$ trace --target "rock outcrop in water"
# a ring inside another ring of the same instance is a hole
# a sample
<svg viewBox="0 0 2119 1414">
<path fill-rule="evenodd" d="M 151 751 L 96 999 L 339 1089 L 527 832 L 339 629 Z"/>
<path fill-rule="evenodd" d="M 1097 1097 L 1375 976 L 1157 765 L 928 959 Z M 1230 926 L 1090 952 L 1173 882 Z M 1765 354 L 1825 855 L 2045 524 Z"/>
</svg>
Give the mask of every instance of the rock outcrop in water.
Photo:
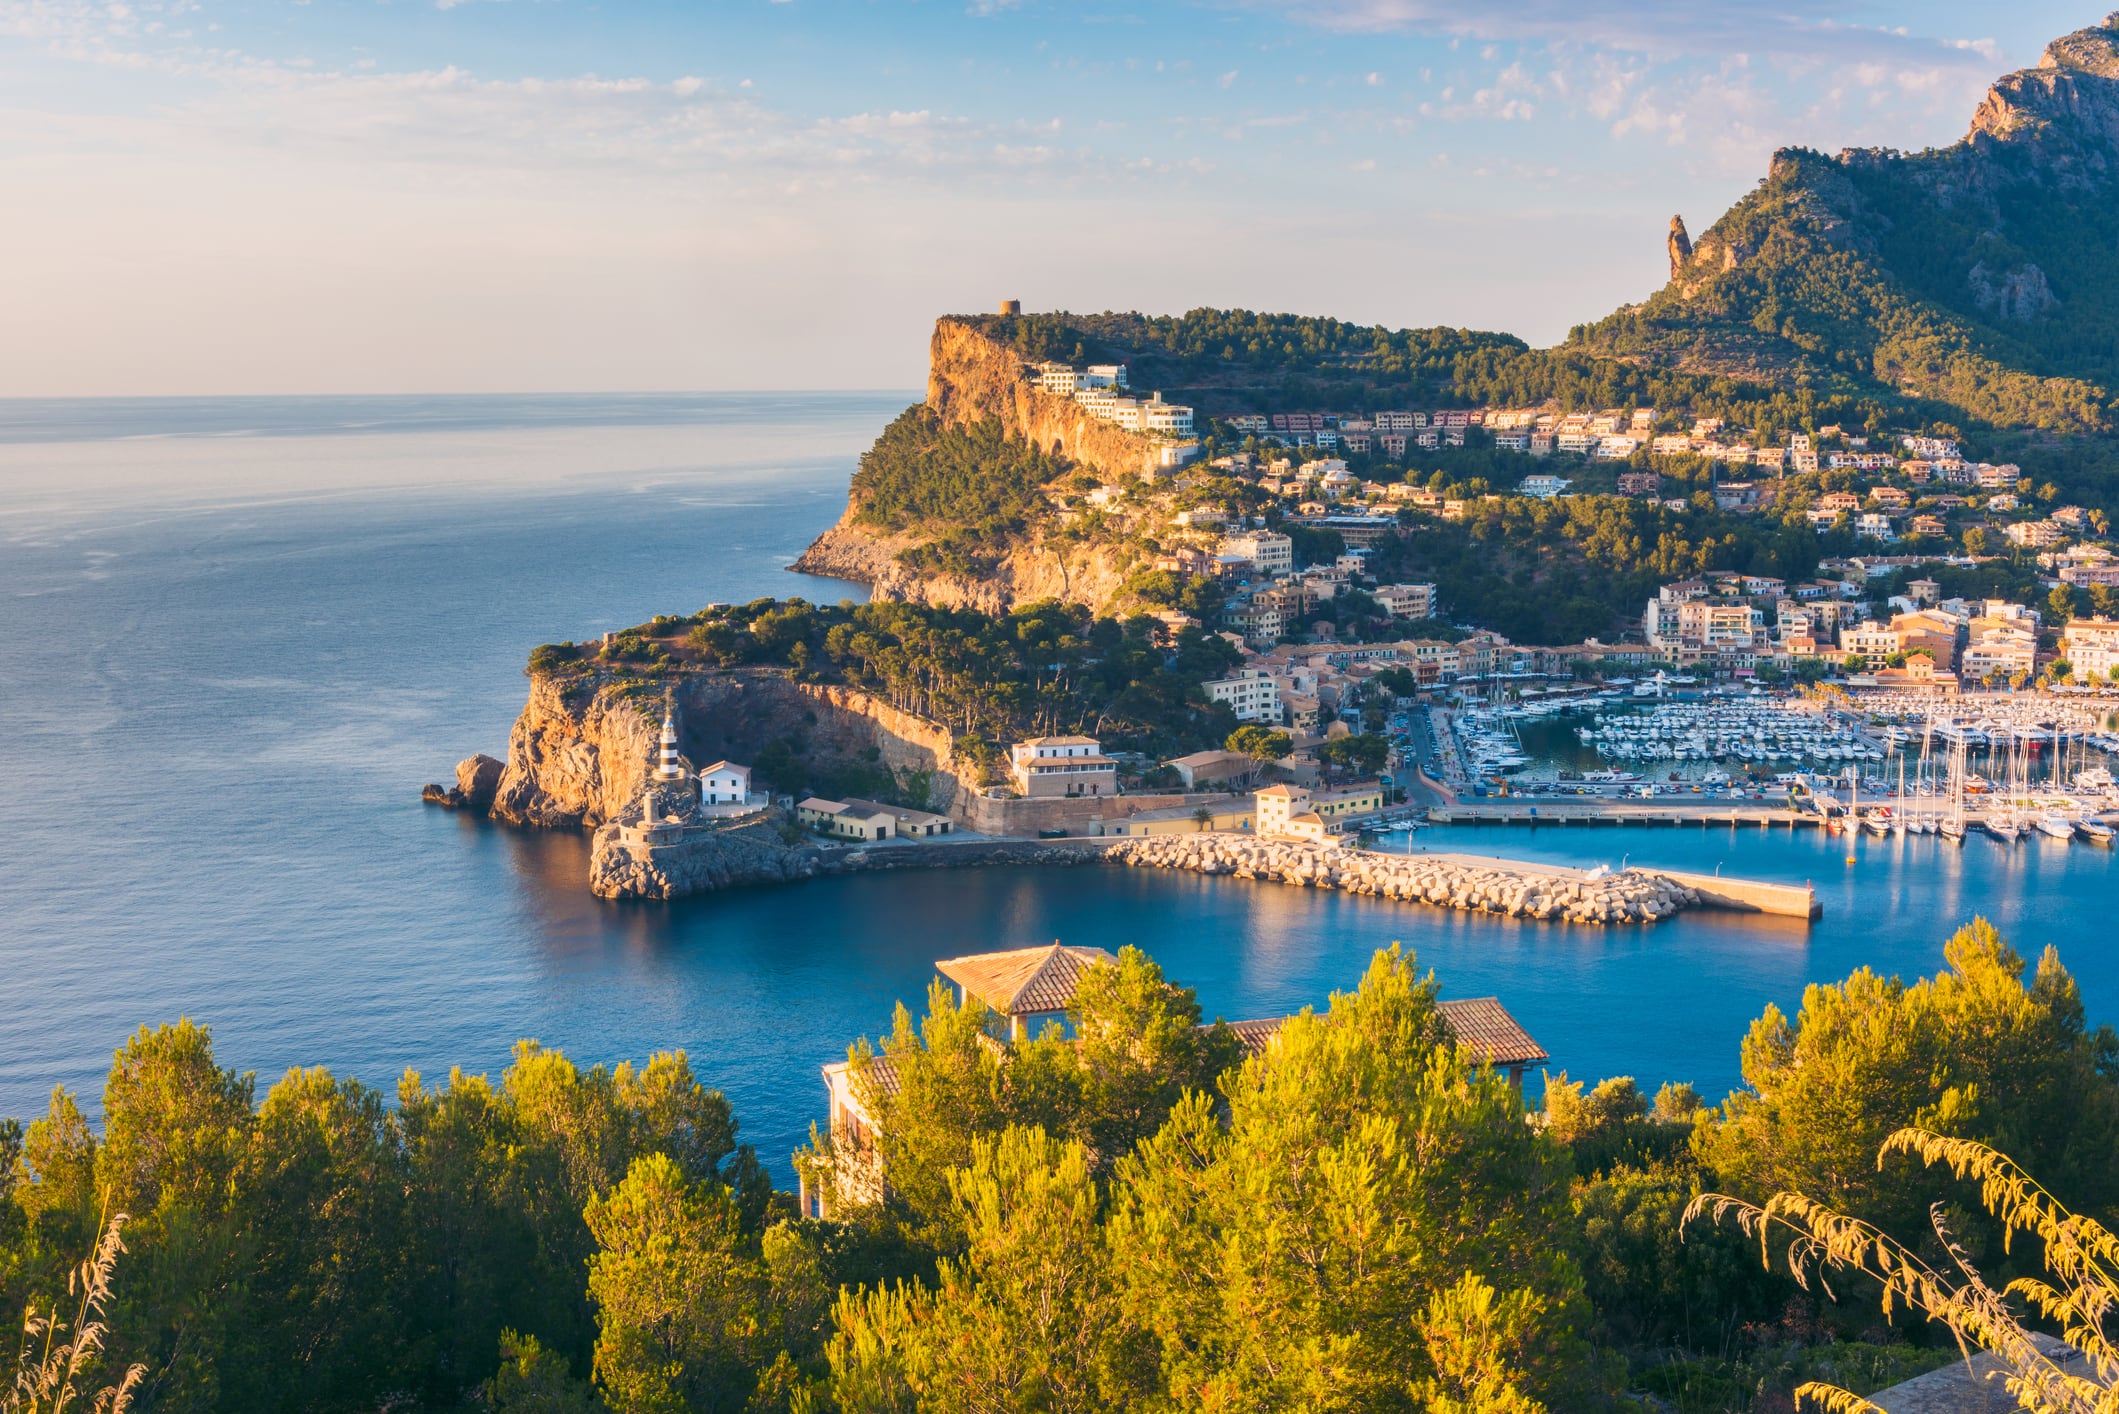
<svg viewBox="0 0 2119 1414">
<path fill-rule="evenodd" d="M 466 759 L 456 767 L 456 784 L 448 787 L 430 783 L 422 791 L 422 800 L 448 808 L 469 810 L 485 814 L 492 808 L 506 763 L 481 752 Z"/>
</svg>

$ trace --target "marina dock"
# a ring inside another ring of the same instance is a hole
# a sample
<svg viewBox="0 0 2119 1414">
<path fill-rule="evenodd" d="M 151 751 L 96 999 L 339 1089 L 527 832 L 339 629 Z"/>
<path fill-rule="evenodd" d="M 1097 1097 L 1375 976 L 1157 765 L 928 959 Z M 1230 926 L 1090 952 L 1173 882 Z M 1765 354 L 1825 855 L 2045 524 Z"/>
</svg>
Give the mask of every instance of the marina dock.
<svg viewBox="0 0 2119 1414">
<path fill-rule="evenodd" d="M 1505 801 L 1436 806 L 1427 810 L 1428 823 L 1440 825 L 1588 825 L 1659 824 L 1700 826 L 1815 827 L 1825 823 L 1817 813 L 1763 805 L 1712 805 L 1701 802 L 1661 804 L 1650 801 L 1580 801 L 1558 802 Z"/>
</svg>

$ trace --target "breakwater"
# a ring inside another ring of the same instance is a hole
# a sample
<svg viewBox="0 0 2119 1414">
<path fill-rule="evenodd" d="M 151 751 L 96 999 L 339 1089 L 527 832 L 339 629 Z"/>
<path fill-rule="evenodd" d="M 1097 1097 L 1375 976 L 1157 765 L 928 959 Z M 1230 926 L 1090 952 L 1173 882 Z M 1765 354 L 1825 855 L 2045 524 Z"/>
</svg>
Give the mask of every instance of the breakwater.
<svg viewBox="0 0 2119 1414">
<path fill-rule="evenodd" d="M 1104 863 L 1228 876 L 1516 917 L 1598 924 L 1653 923 L 1693 906 L 1815 919 L 1821 913 L 1811 888 L 1642 869 L 1606 872 L 1454 854 L 1395 855 L 1296 840 L 1262 840 L 1246 834 L 1211 832 L 1164 836 L 1038 841 L 968 837 L 859 846 L 788 840 L 774 824 L 761 822 L 729 828 L 685 829 L 669 843 L 647 844 L 621 824 L 599 829 L 592 858 L 592 890 L 601 896 L 670 899 L 747 884 L 774 883 L 881 870 Z"/>
<path fill-rule="evenodd" d="M 1250 878 L 1509 916 L 1594 924 L 1653 923 L 1703 902 L 1701 892 L 1680 882 L 1642 869 L 1600 874 L 1554 867 L 1449 855 L 1392 855 L 1296 841 L 1265 840 L 1239 835 L 1201 833 L 1120 841 L 1105 855 L 1112 863 Z"/>
</svg>

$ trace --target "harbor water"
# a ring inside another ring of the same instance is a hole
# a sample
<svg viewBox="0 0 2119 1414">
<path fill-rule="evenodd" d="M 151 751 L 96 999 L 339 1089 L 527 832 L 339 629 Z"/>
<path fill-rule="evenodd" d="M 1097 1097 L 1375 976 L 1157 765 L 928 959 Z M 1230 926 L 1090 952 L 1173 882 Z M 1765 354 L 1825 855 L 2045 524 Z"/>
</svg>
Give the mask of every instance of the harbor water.
<svg viewBox="0 0 2119 1414">
<path fill-rule="evenodd" d="M 1018 868 L 837 878 L 652 906 L 591 898 L 583 838 L 515 833 L 419 804 L 418 788 L 473 750 L 500 751 L 522 697 L 527 649 L 726 599 L 860 596 L 858 587 L 792 577 L 783 567 L 840 510 L 853 460 L 909 395 L 783 397 L 253 400 L 0 404 L 0 832 L 0 1114 L 31 1117 L 62 1082 L 92 1100 L 112 1051 L 134 1027 L 189 1015 L 212 1026 L 222 1061 L 271 1080 L 292 1065 L 323 1065 L 388 1089 L 403 1069 L 500 1071 L 519 1036 L 603 1062 L 679 1047 L 734 1101 L 746 1135 L 786 1183 L 788 1155 L 823 1111 L 818 1066 L 922 996 L 937 957 L 1049 941 L 1146 947 L 1216 1015 L 1278 1015 L 1355 984 L 1372 949 L 1400 939 L 1437 971 L 1445 996 L 1498 995 L 1572 1076 L 1692 1080 L 1713 1095 L 1737 1083 L 1737 1043 L 1760 1009 L 1865 964 L 1910 976 L 1935 969 L 1948 931 L 1984 912 L 2030 956 L 2051 942 L 2080 979 L 2092 1020 L 2119 1020 L 2119 965 L 2105 920 L 2119 907 L 2119 877 L 2109 850 L 2032 840 L 2017 846 L 1696 827 L 1446 827 L 1392 845 L 1585 864 L 1635 862 L 1816 885 L 1826 912 L 1818 924 L 1697 911 L 1655 927 L 1572 929 L 1161 870 Z"/>
</svg>

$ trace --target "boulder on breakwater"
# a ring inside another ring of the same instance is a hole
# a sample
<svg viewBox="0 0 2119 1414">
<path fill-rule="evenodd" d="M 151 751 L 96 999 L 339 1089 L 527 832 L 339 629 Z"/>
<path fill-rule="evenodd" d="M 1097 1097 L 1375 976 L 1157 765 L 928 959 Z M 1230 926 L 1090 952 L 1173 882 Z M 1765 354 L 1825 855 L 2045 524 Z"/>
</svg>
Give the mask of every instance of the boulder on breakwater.
<svg viewBox="0 0 2119 1414">
<path fill-rule="evenodd" d="M 1573 870 L 1542 870 L 1529 865 L 1486 864 L 1445 856 L 1402 856 L 1366 852 L 1336 845 L 1205 833 L 1138 838 L 1117 843 L 1106 855 L 1113 863 L 1260 879 L 1480 912 L 1596 924 L 1657 922 L 1700 900 L 1696 891 L 1654 874 L 1632 869 L 1595 878 Z"/>
</svg>

